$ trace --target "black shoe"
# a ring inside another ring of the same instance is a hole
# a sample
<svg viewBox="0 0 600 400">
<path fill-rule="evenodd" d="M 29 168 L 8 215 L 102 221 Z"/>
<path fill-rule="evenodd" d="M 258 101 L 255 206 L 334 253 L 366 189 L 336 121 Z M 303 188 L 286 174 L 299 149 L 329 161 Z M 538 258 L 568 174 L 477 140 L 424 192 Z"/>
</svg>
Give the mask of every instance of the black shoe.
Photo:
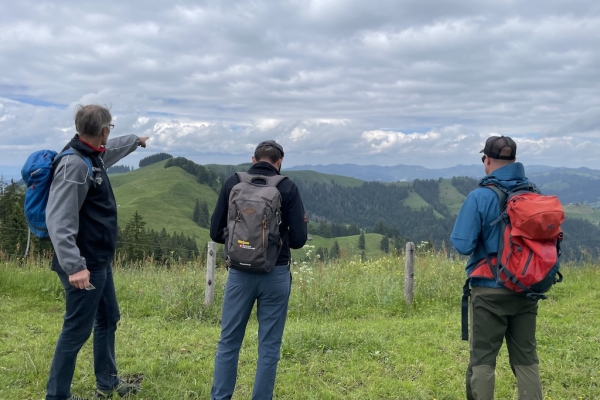
<svg viewBox="0 0 600 400">
<path fill-rule="evenodd" d="M 113 394 L 117 394 L 121 397 L 125 397 L 136 394 L 141 389 L 141 385 L 138 383 L 131 383 L 121 380 L 118 385 L 118 386 L 108 391 L 104 390 L 96 389 L 96 393 L 94 395 L 94 399 L 108 399 L 112 398 Z"/>
</svg>

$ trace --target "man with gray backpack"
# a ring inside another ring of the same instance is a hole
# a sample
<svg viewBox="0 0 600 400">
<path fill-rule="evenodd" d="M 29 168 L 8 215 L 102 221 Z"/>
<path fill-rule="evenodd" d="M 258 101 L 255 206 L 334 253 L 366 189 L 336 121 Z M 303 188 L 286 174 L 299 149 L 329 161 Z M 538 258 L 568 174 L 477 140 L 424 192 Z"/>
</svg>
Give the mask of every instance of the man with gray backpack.
<svg viewBox="0 0 600 400">
<path fill-rule="evenodd" d="M 215 360 L 214 380 L 211 392 L 211 400 L 231 399 L 236 383 L 239 353 L 249 318 L 255 302 L 257 303 L 258 335 L 258 358 L 252 400 L 272 399 L 276 373 L 287 312 L 291 286 L 290 261 L 290 248 L 297 249 L 303 247 L 307 239 L 307 219 L 297 186 L 290 180 L 280 174 L 284 153 L 282 146 L 273 140 L 262 141 L 257 147 L 252 160 L 253 164 L 247 172 L 236 173 L 224 182 L 211 220 L 210 235 L 214 241 L 225 245 L 226 264 L 229 270 L 223 302 L 221 335 Z"/>
</svg>

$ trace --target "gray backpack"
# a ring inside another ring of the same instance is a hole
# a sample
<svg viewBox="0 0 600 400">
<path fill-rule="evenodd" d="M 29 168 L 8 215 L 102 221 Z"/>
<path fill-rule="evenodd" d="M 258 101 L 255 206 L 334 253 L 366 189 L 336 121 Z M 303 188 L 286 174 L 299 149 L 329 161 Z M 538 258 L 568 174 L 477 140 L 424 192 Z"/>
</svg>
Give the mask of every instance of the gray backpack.
<svg viewBox="0 0 600 400">
<path fill-rule="evenodd" d="M 262 273 L 270 271 L 275 265 L 283 244 L 279 228 L 281 221 L 281 195 L 276 186 L 287 177 L 280 175 L 273 176 L 253 175 L 244 172 L 237 172 L 240 182 L 233 187 L 229 198 L 227 224 L 225 231 L 225 255 L 227 267 L 248 272 Z"/>
</svg>

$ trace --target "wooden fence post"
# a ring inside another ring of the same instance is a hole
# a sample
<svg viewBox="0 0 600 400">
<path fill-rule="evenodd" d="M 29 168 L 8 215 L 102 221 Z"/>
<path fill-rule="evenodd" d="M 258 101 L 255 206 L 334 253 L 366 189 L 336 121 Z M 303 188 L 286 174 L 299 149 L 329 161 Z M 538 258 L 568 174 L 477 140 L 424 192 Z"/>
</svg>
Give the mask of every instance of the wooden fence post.
<svg viewBox="0 0 600 400">
<path fill-rule="evenodd" d="M 211 241 L 212 242 L 208 242 L 206 270 L 206 277 L 205 300 L 204 305 L 212 305 L 214 300 L 214 288 L 215 278 L 216 256 L 216 243 Z"/>
<path fill-rule="evenodd" d="M 407 304 L 410 305 L 412 304 L 414 296 L 414 260 L 415 248 L 414 243 L 407 241 L 405 251 L 405 262 L 404 285 L 404 297 Z"/>
</svg>

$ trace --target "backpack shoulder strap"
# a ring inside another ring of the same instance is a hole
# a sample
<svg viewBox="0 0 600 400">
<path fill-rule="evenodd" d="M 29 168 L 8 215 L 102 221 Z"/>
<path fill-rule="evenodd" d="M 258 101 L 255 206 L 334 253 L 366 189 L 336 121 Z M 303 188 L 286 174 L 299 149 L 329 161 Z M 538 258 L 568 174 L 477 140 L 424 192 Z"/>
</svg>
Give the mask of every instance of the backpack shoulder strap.
<svg viewBox="0 0 600 400">
<path fill-rule="evenodd" d="M 250 183 L 251 177 L 247 172 L 236 172 L 235 174 L 237 175 L 241 183 L 242 182 Z"/>
<path fill-rule="evenodd" d="M 57 154 L 53 161 L 53 165 L 58 165 L 58 163 L 63 156 L 74 154 L 82 158 L 86 164 L 88 168 L 88 174 L 92 183 L 95 185 L 94 176 L 95 176 L 94 172 L 99 172 L 101 169 L 93 166 L 91 159 L 83 154 L 74 148 L 70 148 L 58 154 Z"/>
<path fill-rule="evenodd" d="M 498 185 L 489 185 L 487 186 L 483 186 L 490 189 L 495 192 L 498 197 L 499 207 L 499 215 L 503 214 L 506 208 L 506 203 L 510 194 L 510 191 L 509 191 L 505 188 Z"/>
<path fill-rule="evenodd" d="M 282 181 L 287 178 L 287 176 L 281 175 L 276 175 L 272 176 L 267 176 L 265 177 L 269 186 L 271 186 L 275 187 Z"/>
<path fill-rule="evenodd" d="M 528 182 L 529 183 L 522 184 L 513 189 L 513 191 L 525 191 L 532 192 L 537 194 L 541 194 L 541 192 L 539 188 L 534 183 Z"/>
<path fill-rule="evenodd" d="M 236 172 L 236 176 L 237 175 L 241 182 L 252 183 L 258 180 L 266 183 L 266 186 L 270 186 L 275 187 L 282 181 L 287 178 L 287 176 L 279 175 L 270 176 L 260 175 L 256 175 L 250 174 L 246 172 Z"/>
</svg>

